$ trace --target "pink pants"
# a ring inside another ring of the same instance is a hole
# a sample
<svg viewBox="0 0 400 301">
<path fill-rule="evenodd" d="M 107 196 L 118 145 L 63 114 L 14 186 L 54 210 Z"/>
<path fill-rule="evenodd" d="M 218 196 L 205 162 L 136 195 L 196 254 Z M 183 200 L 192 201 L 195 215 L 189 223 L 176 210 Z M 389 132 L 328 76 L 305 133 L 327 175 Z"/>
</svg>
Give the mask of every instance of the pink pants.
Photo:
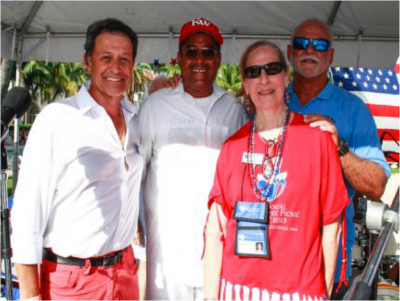
<svg viewBox="0 0 400 301">
<path fill-rule="evenodd" d="M 85 267 L 74 266 L 55 263 L 43 259 L 41 270 L 41 296 L 43 300 L 91 300 L 139 300 L 139 294 L 137 268 L 131 245 L 123 251 L 122 259 L 116 264 L 110 267 L 91 267 L 88 259 Z"/>
</svg>

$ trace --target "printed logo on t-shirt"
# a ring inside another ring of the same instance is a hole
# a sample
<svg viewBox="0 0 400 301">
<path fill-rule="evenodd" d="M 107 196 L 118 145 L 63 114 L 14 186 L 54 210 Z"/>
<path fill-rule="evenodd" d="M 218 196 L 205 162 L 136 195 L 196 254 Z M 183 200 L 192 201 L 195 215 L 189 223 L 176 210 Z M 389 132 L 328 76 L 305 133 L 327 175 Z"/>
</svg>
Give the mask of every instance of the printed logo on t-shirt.
<svg viewBox="0 0 400 301">
<path fill-rule="evenodd" d="M 277 167 L 276 176 L 272 175 L 273 178 L 271 183 L 268 185 L 264 175 L 263 173 L 258 174 L 257 177 L 257 186 L 261 193 L 265 198 L 268 202 L 272 202 L 276 199 L 281 196 L 285 189 L 286 185 L 287 172 L 280 172 L 283 160 L 282 159 L 280 166 Z"/>
</svg>

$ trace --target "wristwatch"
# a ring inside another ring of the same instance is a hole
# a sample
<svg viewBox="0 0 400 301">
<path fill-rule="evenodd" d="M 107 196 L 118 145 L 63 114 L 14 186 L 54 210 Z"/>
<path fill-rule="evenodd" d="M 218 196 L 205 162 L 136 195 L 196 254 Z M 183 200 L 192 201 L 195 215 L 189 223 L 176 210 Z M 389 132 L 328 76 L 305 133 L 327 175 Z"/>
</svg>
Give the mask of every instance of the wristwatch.
<svg viewBox="0 0 400 301">
<path fill-rule="evenodd" d="M 344 140 L 340 138 L 339 141 L 338 153 L 339 157 L 341 157 L 348 153 L 349 152 L 349 148 L 345 140 Z"/>
</svg>

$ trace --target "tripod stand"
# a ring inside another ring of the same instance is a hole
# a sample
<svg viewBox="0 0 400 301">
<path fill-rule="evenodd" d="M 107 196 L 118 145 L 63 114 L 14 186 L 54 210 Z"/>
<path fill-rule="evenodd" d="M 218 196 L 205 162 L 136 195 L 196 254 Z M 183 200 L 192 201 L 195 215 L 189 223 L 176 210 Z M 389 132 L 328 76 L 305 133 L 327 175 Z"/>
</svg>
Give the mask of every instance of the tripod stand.
<svg viewBox="0 0 400 301">
<path fill-rule="evenodd" d="M 4 261 L 5 270 L 6 290 L 6 300 L 12 300 L 13 293 L 12 282 L 12 272 L 11 262 L 12 252 L 10 240 L 10 210 L 8 207 L 7 179 L 7 154 L 4 145 L 4 141 L 1 144 L 1 208 L 1 256 Z"/>
<path fill-rule="evenodd" d="M 387 206 L 377 203 L 370 203 L 365 207 L 366 211 L 365 221 L 366 221 L 367 228 L 375 230 L 381 230 L 380 234 L 375 243 L 364 271 L 358 279 L 353 282 L 348 291 L 344 297 L 344 300 L 368 300 L 373 292 L 374 281 L 375 283 L 379 266 L 388 243 L 390 235 L 394 230 L 397 232 L 399 228 L 399 220 L 398 216 L 399 210 L 399 188 L 398 188 L 390 209 L 388 210 Z M 376 298 L 376 291 L 374 294 Z"/>
</svg>

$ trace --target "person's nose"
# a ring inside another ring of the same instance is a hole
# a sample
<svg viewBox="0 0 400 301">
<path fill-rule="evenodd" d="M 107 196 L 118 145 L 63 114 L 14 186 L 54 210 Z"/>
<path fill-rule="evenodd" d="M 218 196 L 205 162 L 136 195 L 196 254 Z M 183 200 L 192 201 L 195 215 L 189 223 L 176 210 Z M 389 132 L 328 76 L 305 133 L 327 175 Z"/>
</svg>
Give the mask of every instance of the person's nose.
<svg viewBox="0 0 400 301">
<path fill-rule="evenodd" d="M 264 85 L 268 83 L 269 81 L 269 76 L 264 69 L 262 71 L 261 69 L 260 79 L 260 83 Z"/>
<path fill-rule="evenodd" d="M 112 59 L 111 66 L 111 70 L 115 73 L 119 73 L 119 72 L 121 69 L 121 62 L 119 60 L 115 59 L 113 61 Z"/>
<path fill-rule="evenodd" d="M 195 60 L 197 63 L 201 63 L 207 60 L 204 58 L 204 54 L 200 49 L 197 53 Z"/>
<path fill-rule="evenodd" d="M 312 43 L 311 41 L 305 50 L 304 50 L 306 54 L 314 54 L 315 52 L 315 51 L 312 45 Z"/>
</svg>

